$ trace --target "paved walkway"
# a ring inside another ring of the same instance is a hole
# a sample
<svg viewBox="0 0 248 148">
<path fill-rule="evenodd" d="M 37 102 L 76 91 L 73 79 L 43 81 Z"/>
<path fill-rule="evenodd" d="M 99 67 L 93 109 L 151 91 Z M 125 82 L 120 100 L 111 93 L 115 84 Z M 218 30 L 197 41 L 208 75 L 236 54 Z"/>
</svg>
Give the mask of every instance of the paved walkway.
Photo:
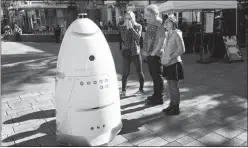
<svg viewBox="0 0 248 148">
<path fill-rule="evenodd" d="M 132 65 L 131 73 L 128 83 L 128 97 L 121 99 L 121 105 L 122 117 L 124 126 L 121 132 L 108 146 L 247 146 L 247 58 L 245 58 L 245 62 L 229 64 L 220 62 L 205 65 L 194 63 L 199 58 L 198 55 L 186 54 L 183 57 L 184 62 L 185 78 L 180 87 L 181 97 L 181 115 L 172 117 L 164 115 L 161 110 L 168 105 L 167 84 L 165 80 L 165 104 L 155 107 L 145 106 L 144 101 L 146 97 L 132 97 L 132 94 L 139 88 L 136 75 Z M 1 109 L 3 126 L 2 127 L 2 146 L 56 146 L 55 135 L 55 110 L 54 87 L 54 75 L 59 44 L 47 43 L 10 43 L 5 42 L 2 46 L 2 105 Z M 121 62 L 118 46 L 118 44 L 110 43 L 115 62 L 119 80 L 120 80 Z M 152 82 L 145 64 L 144 68 L 146 79 L 145 88 L 148 95 L 152 93 Z"/>
</svg>

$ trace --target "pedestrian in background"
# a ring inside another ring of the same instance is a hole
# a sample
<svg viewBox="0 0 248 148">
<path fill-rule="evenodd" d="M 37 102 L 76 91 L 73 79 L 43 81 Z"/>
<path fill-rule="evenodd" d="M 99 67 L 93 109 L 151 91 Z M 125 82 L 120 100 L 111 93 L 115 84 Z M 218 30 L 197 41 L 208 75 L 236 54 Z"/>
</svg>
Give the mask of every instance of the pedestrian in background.
<svg viewBox="0 0 248 148">
<path fill-rule="evenodd" d="M 134 94 L 137 95 L 143 95 L 144 93 L 143 86 L 144 88 L 144 76 L 142 68 L 142 60 L 140 52 L 140 47 L 139 43 L 141 35 L 142 27 L 141 25 L 137 23 L 135 19 L 135 15 L 132 11 L 128 11 L 126 14 L 124 24 L 120 26 L 121 37 L 124 44 L 122 47 L 123 65 L 122 85 L 122 89 L 121 96 L 122 97 L 126 96 L 126 91 L 127 79 L 129 75 L 131 62 L 133 62 L 136 68 L 136 72 L 139 78 L 139 81 L 140 85 L 139 90 Z"/>
<path fill-rule="evenodd" d="M 153 95 L 148 97 L 147 100 L 147 104 L 150 105 L 156 105 L 163 104 L 163 95 L 162 95 L 164 87 L 163 86 L 162 69 L 161 58 L 160 58 L 162 54 L 162 48 L 165 37 L 165 29 L 162 24 L 162 20 L 159 16 L 159 11 L 157 5 L 153 4 L 146 8 L 147 22 L 148 23 L 147 28 L 144 39 L 144 46 L 142 54 L 145 58 L 147 62 L 151 77 L 153 78 L 154 91 Z"/>
<path fill-rule="evenodd" d="M 179 105 L 180 103 L 179 81 L 180 80 L 184 79 L 181 56 L 185 51 L 185 47 L 181 30 L 177 29 L 177 21 L 174 15 L 172 14 L 170 15 L 169 15 L 164 24 L 164 27 L 168 30 L 166 40 L 165 39 L 164 52 L 162 57 L 163 71 L 163 76 L 167 81 L 169 89 L 170 98 L 170 102 L 169 107 L 168 107 L 162 111 L 168 115 L 179 115 L 180 113 Z"/>
<path fill-rule="evenodd" d="M 54 34 L 56 39 L 56 43 L 60 43 L 60 41 L 61 29 L 59 25 L 57 23 L 57 25 L 54 29 Z"/>
<path fill-rule="evenodd" d="M 19 41 L 20 43 L 21 39 L 22 29 L 19 27 L 18 27 L 17 23 L 14 23 L 14 32 L 16 39 L 17 43 Z"/>
<path fill-rule="evenodd" d="M 242 40 L 244 41 L 242 41 L 245 45 L 248 36 L 245 35 L 248 34 L 248 15 L 246 14 L 245 13 L 245 17 L 241 24 L 242 28 L 241 26 L 242 32 L 241 31 L 242 36 Z"/>
</svg>

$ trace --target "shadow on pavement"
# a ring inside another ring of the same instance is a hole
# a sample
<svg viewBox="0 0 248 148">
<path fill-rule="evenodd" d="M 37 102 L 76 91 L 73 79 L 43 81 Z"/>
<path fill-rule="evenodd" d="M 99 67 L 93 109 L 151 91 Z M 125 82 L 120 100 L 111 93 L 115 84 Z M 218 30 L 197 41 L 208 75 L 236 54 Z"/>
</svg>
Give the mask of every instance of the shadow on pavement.
<svg viewBox="0 0 248 148">
<path fill-rule="evenodd" d="M 55 71 L 57 59 L 59 48 L 59 44 L 49 43 L 29 43 L 21 42 L 19 43 L 12 42 L 8 43 L 4 43 L 3 47 L 3 51 L 1 59 L 2 67 L 2 78 L 1 76 L 2 84 L 2 95 L 6 95 L 13 94 L 23 91 L 20 88 L 30 84 L 35 84 L 33 85 L 39 84 L 46 83 L 48 78 L 53 78 L 55 75 Z"/>
<path fill-rule="evenodd" d="M 168 126 L 163 127 L 163 125 L 154 129 L 157 123 L 163 123 L 172 127 L 177 127 L 175 128 L 171 128 L 174 136 L 178 134 L 179 129 L 186 130 L 190 129 L 184 129 L 186 125 L 191 124 L 187 119 L 194 119 L 195 121 L 203 126 L 204 132 L 209 133 L 228 125 L 225 129 L 227 132 L 235 130 L 238 127 L 247 131 L 247 123 L 235 124 L 240 120 L 247 120 L 247 60 L 243 63 L 238 63 L 228 64 L 224 63 L 200 64 L 194 63 L 198 59 L 198 55 L 190 55 L 188 54 L 183 56 L 184 66 L 185 80 L 181 82 L 180 86 L 181 98 L 181 114 L 178 116 L 166 116 L 161 111 L 166 105 L 149 109 L 149 106 L 145 106 L 144 98 L 134 97 L 130 97 L 121 99 L 121 102 L 129 101 L 130 102 L 121 106 L 123 118 L 123 128 L 120 133 L 121 135 L 132 134 L 137 135 L 141 126 L 154 133 L 158 132 L 163 135 L 167 134 Z M 21 139 L 39 133 L 44 133 L 48 136 L 50 136 L 49 132 L 43 132 L 43 129 L 49 127 L 49 130 L 55 131 L 55 119 L 42 124 L 38 129 L 33 131 L 20 133 L 9 137 L 2 141 L 10 141 L 14 139 Z M 47 116 L 41 114 L 41 112 L 36 112 L 13 119 L 13 121 L 19 121 L 17 122 L 27 121 L 33 119 L 38 119 L 47 118 Z M 127 91 L 135 89 L 138 89 L 138 80 L 136 76 L 133 76 L 129 78 Z M 146 77 L 146 82 L 149 81 L 146 87 L 147 91 L 147 95 L 151 95 L 153 87 L 151 79 L 148 73 L 147 67 L 144 69 Z M 117 73 L 121 75 L 120 56 L 116 55 L 114 57 L 117 66 Z M 220 143 L 213 146 L 219 146 L 224 143 L 228 142 L 229 139 L 225 139 Z M 167 84 L 165 80 L 165 86 L 164 93 L 168 94 Z M 135 114 L 131 116 L 125 116 L 129 113 L 141 112 L 139 114 Z M 112 54 L 117 54 L 120 51 L 112 49 Z M 216 143 L 203 143 L 208 146 L 212 146 Z M 54 110 L 50 110 L 48 111 L 44 111 L 45 114 L 54 112 Z M 136 73 L 132 66 L 131 71 L 131 75 Z M 169 97 L 165 95 L 164 100 L 168 102 Z M 41 138 L 33 138 L 35 139 L 25 141 L 36 141 Z M 190 130 L 197 130 L 197 127 L 192 127 Z M 6 121 L 5 124 L 10 124 L 12 121 Z M 150 129 L 145 125 L 150 125 Z M 45 146 L 54 146 L 49 144 Z M 56 64 L 50 63 L 51 66 Z M 52 126 L 46 126 L 48 125 L 54 125 Z M 44 65 L 49 65 L 48 63 Z M 139 116 L 141 114 L 144 116 Z"/>
</svg>

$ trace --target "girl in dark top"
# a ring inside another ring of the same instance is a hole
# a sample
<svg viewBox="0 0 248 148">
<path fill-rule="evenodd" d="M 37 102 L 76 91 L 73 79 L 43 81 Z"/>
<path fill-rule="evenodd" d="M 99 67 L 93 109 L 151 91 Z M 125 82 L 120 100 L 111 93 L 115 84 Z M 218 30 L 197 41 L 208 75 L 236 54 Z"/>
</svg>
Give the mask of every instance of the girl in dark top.
<svg viewBox="0 0 248 148">
<path fill-rule="evenodd" d="M 142 69 L 142 60 L 140 52 L 140 45 L 139 43 L 141 35 L 142 30 L 142 26 L 135 21 L 135 16 L 133 12 L 129 10 L 126 14 L 124 24 L 120 26 L 121 37 L 124 45 L 121 47 L 123 47 L 122 51 L 123 59 L 123 67 L 122 84 L 122 88 L 121 97 L 127 96 L 126 95 L 126 89 L 127 79 L 129 75 L 131 62 L 134 62 L 136 69 L 137 74 L 139 77 L 140 86 L 139 91 L 134 95 L 140 95 L 144 94 L 143 85 L 144 87 L 144 75 Z"/>
</svg>

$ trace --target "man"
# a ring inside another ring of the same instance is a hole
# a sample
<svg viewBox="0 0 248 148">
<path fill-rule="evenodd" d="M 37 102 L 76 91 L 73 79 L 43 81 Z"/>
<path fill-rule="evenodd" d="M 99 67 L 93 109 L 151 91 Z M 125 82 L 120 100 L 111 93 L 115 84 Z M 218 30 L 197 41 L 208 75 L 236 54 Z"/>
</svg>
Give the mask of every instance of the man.
<svg viewBox="0 0 248 148">
<path fill-rule="evenodd" d="M 246 33 L 248 30 L 248 16 L 246 13 L 245 15 L 245 19 L 243 20 L 241 26 L 242 24 L 242 30 L 244 31 L 241 32 L 243 37 L 243 42 L 246 43 L 247 38 Z"/>
<path fill-rule="evenodd" d="M 60 43 L 60 41 L 61 29 L 59 25 L 57 23 L 57 25 L 54 30 L 54 34 L 56 39 L 56 43 Z"/>
<path fill-rule="evenodd" d="M 16 41 L 19 42 L 21 41 L 22 28 L 21 30 L 20 26 L 19 28 L 16 22 L 14 25 L 14 33 L 16 37 Z"/>
<path fill-rule="evenodd" d="M 147 28 L 144 39 L 144 49 L 142 53 L 142 54 L 145 58 L 147 62 L 151 77 L 152 77 L 154 86 L 154 93 L 153 95 L 148 97 L 147 100 L 147 104 L 150 105 L 156 105 L 163 104 L 162 94 L 163 92 L 163 88 L 162 67 L 161 62 L 162 48 L 165 37 L 165 29 L 162 24 L 162 20 L 159 16 L 159 13 L 158 8 L 154 3 L 146 8 L 147 22 L 148 23 Z"/>
</svg>

